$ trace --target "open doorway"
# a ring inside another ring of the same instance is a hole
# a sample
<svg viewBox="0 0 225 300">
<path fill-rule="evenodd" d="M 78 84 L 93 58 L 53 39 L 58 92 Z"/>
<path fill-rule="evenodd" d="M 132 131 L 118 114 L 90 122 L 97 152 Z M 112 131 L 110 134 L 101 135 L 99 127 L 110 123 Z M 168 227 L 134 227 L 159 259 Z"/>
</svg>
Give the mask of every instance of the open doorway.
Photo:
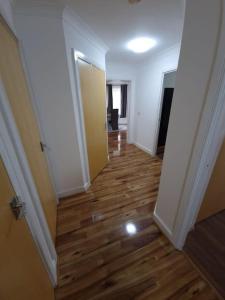
<svg viewBox="0 0 225 300">
<path fill-rule="evenodd" d="M 171 108 L 174 91 L 175 85 L 176 75 L 176 71 L 172 71 L 164 74 L 162 90 L 162 106 L 160 122 L 158 139 L 157 146 L 157 154 L 162 160 L 163 158 L 165 146 L 168 128 L 170 115 Z"/>
<path fill-rule="evenodd" d="M 108 132 L 121 131 L 127 131 L 128 129 L 128 112 L 129 92 L 130 84 L 126 81 L 107 81 L 107 120 Z"/>
</svg>

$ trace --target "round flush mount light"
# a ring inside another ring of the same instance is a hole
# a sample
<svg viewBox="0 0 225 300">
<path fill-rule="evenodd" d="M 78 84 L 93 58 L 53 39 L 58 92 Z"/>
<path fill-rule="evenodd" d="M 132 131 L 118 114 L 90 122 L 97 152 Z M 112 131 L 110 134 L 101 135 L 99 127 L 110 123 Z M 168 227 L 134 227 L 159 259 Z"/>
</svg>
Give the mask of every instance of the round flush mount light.
<svg viewBox="0 0 225 300">
<path fill-rule="evenodd" d="M 142 38 L 137 38 L 132 40 L 127 44 L 127 48 L 132 51 L 136 53 L 143 53 L 148 51 L 156 45 L 156 41 L 155 40 L 151 38 L 141 37 Z"/>
</svg>

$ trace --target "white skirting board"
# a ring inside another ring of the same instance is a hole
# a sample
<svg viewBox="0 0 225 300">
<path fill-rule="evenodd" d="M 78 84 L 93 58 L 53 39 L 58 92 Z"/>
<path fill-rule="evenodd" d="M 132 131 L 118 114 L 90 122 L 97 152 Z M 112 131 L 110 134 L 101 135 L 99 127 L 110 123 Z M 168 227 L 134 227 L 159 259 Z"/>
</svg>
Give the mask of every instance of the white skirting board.
<svg viewBox="0 0 225 300">
<path fill-rule="evenodd" d="M 85 186 L 80 186 L 69 189 L 61 192 L 57 193 L 57 197 L 60 199 L 61 198 L 63 198 L 71 196 L 87 191 L 87 190 L 90 186 L 90 183 L 86 183 L 86 184 L 83 185 Z"/>
<path fill-rule="evenodd" d="M 148 154 L 152 155 L 150 156 L 155 156 L 152 151 L 147 148 L 144 146 L 136 142 L 134 142 L 134 145 L 140 149 Z"/>
<path fill-rule="evenodd" d="M 153 217 L 153 218 L 155 222 L 158 226 L 160 229 L 170 241 L 174 244 L 173 241 L 172 233 L 171 231 L 162 220 L 157 214 L 158 213 L 154 212 Z"/>
</svg>

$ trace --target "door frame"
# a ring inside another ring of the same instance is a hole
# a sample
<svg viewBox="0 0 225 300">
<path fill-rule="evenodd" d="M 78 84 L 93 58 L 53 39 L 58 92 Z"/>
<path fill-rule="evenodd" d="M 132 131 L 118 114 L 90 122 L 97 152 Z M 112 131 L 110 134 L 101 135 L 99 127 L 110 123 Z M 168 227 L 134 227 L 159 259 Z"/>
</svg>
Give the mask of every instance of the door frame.
<svg viewBox="0 0 225 300">
<path fill-rule="evenodd" d="M 81 160 L 82 174 L 84 185 L 83 187 L 86 191 L 90 186 L 91 184 L 89 168 L 89 164 L 86 137 L 85 125 L 83 107 L 81 88 L 79 70 L 78 60 L 80 59 L 102 70 L 102 67 L 97 63 L 92 60 L 81 52 L 72 48 L 71 54 L 72 58 L 73 67 L 74 83 L 74 87 L 73 92 L 75 93 L 74 97 L 74 111 L 76 123 L 78 143 Z M 107 122 L 107 109 L 105 104 L 106 118 L 105 122 Z M 107 137 L 107 154 L 108 152 L 108 135 Z M 106 82 L 106 75 L 105 80 Z M 106 100 L 105 103 L 106 105 Z"/>
<path fill-rule="evenodd" d="M 131 103 L 132 97 L 131 99 L 132 91 L 132 80 L 122 79 L 117 80 L 115 79 L 107 79 L 106 81 L 107 85 L 108 83 L 114 85 L 121 85 L 126 84 L 127 86 L 127 135 L 128 143 L 132 143 L 131 140 L 132 140 L 131 135 Z"/>
<path fill-rule="evenodd" d="M 161 80 L 160 91 L 160 95 L 159 100 L 160 98 L 158 112 L 158 117 L 156 129 L 155 134 L 155 138 L 153 151 L 153 155 L 156 155 L 157 153 L 157 149 L 159 134 L 161 119 L 162 114 L 163 100 L 164 93 L 163 88 L 164 81 L 165 75 L 166 75 L 173 72 L 177 72 L 177 68 L 173 68 L 166 71 L 162 72 Z M 175 86 L 174 89 L 175 91 Z M 172 108 L 172 105 L 171 106 Z"/>
<path fill-rule="evenodd" d="M 206 97 L 198 127 L 198 131 L 195 137 L 195 142 L 189 162 L 189 168 L 186 177 L 175 221 L 173 227 L 173 232 L 172 236 L 167 235 L 171 240 L 177 249 L 182 249 L 183 247 L 188 233 L 195 225 L 200 208 L 214 168 L 218 156 L 225 137 L 225 60 L 224 56 L 225 46 L 225 37 L 224 22 L 221 21 L 221 28 L 214 60 L 214 65 L 212 66 L 211 73 L 205 97 Z M 225 14 L 225 10 L 221 11 L 223 21 Z"/>
<path fill-rule="evenodd" d="M 184 245 L 187 236 L 189 232 L 195 225 L 200 208 L 203 201 L 205 193 L 207 188 L 218 156 L 225 137 L 225 67 L 225 60 L 223 66 L 223 71 L 222 78 L 219 84 L 220 85 L 217 96 L 216 103 L 212 118 L 210 124 L 207 136 L 204 144 L 204 148 L 200 158 L 198 169 L 195 178 L 192 190 L 190 191 L 188 204 L 185 206 L 184 199 L 181 203 L 177 214 L 176 221 L 174 225 L 174 233 L 172 238 L 173 242 L 177 249 L 182 249 Z"/>
<path fill-rule="evenodd" d="M 26 204 L 26 209 L 27 213 L 25 217 L 32 235 L 34 241 L 48 273 L 53 286 L 57 286 L 57 256 L 56 252 L 41 204 L 32 176 L 25 152 L 16 125 L 2 81 L 0 79 L 0 152 L 11 181 L 17 195 L 19 195 Z"/>
</svg>

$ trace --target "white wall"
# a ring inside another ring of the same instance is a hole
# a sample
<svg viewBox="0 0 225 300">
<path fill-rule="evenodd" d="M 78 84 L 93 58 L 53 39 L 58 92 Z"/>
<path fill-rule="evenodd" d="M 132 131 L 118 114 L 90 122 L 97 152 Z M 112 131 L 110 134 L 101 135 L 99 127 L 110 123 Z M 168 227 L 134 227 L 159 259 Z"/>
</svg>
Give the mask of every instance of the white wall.
<svg viewBox="0 0 225 300">
<path fill-rule="evenodd" d="M 137 71 L 136 79 L 135 114 L 135 124 L 136 130 L 135 135 L 135 139 L 137 146 L 150 153 L 155 155 L 156 149 L 158 132 L 161 108 L 162 96 L 161 94 L 162 92 L 164 73 L 176 69 L 178 64 L 180 45 L 175 45 L 175 46 L 153 56 L 146 62 L 142 63 L 139 67 Z"/>
<path fill-rule="evenodd" d="M 135 142 L 135 138 L 134 134 L 135 130 L 135 100 L 136 78 L 136 70 L 135 65 L 126 64 L 114 62 L 110 62 L 106 60 L 106 76 L 107 80 L 117 81 L 126 80 L 124 81 L 129 81 L 130 83 L 128 87 L 128 104 L 127 111 L 128 133 L 128 143 L 133 143 Z"/>
<path fill-rule="evenodd" d="M 78 145 L 78 129 L 76 124 L 74 94 L 75 84 L 71 78 L 73 70 L 72 65 L 72 57 L 71 48 L 73 47 L 82 51 L 92 58 L 104 68 L 104 53 L 96 50 L 92 43 L 82 36 L 82 32 L 73 28 L 73 20 L 70 18 L 70 25 L 63 20 L 63 8 L 52 5 L 48 7 L 43 6 L 33 7 L 18 8 L 15 17 L 17 30 L 22 44 L 24 56 L 27 72 L 32 89 L 33 98 L 37 112 L 38 119 L 42 132 L 42 136 L 48 147 L 47 154 L 54 183 L 59 197 L 82 191 L 85 184 L 83 175 L 80 149 Z"/>
<path fill-rule="evenodd" d="M 13 16 L 12 5 L 12 1 L 8 0 L 0 0 L 0 11 L 2 15 L 10 27 L 14 32 L 15 33 L 16 33 L 14 21 Z"/>
<path fill-rule="evenodd" d="M 73 186 L 75 181 L 78 185 L 82 185 L 82 181 L 77 175 L 81 170 L 79 164 L 79 157 L 77 162 L 75 154 L 76 148 L 76 139 L 74 127 L 74 123 L 73 106 L 71 100 L 69 81 L 69 77 L 65 53 L 64 36 L 61 19 L 41 16 L 17 14 L 15 19 L 19 37 L 21 41 L 25 60 L 36 106 L 38 111 L 39 122 L 41 126 L 44 137 L 44 141 L 48 147 L 48 154 L 57 194 Z M 73 170 L 76 169 L 77 173 Z"/>
<path fill-rule="evenodd" d="M 183 205 L 181 201 L 185 190 L 186 194 L 186 201 L 189 201 L 194 179 L 197 171 L 201 152 L 204 146 L 205 134 L 207 134 L 207 124 L 204 129 L 204 134 L 199 138 L 199 128 L 202 128 L 202 122 L 211 119 L 206 117 L 212 109 L 215 99 L 215 85 L 213 88 L 213 94 L 208 103 L 206 101 L 218 44 L 218 35 L 220 26 L 221 6 L 221 1 L 199 0 L 200 1 L 190 0 L 187 3 L 184 30 L 180 58 L 176 81 L 176 86 L 172 105 L 171 114 L 164 157 L 159 193 L 155 213 L 156 219 L 164 230 L 169 236 L 173 236 L 178 210 Z M 181 222 L 184 220 L 185 212 L 184 208 Z M 207 114 L 205 113 L 206 103 L 208 108 Z M 188 190 L 186 188 L 188 182 Z"/>
<path fill-rule="evenodd" d="M 122 63 L 112 62 L 108 61 L 106 56 L 106 74 L 107 80 L 113 80 L 117 81 L 124 80 L 135 80 L 136 78 L 136 69 L 134 65 Z"/>
<path fill-rule="evenodd" d="M 65 38 L 67 54 L 69 67 L 71 67 L 71 53 L 72 49 L 79 51 L 85 55 L 87 59 L 101 69 L 105 70 L 105 57 L 107 49 L 106 45 L 100 40 L 80 18 L 80 17 L 73 12 L 71 8 L 65 7 L 63 14 L 63 27 Z"/>
</svg>

